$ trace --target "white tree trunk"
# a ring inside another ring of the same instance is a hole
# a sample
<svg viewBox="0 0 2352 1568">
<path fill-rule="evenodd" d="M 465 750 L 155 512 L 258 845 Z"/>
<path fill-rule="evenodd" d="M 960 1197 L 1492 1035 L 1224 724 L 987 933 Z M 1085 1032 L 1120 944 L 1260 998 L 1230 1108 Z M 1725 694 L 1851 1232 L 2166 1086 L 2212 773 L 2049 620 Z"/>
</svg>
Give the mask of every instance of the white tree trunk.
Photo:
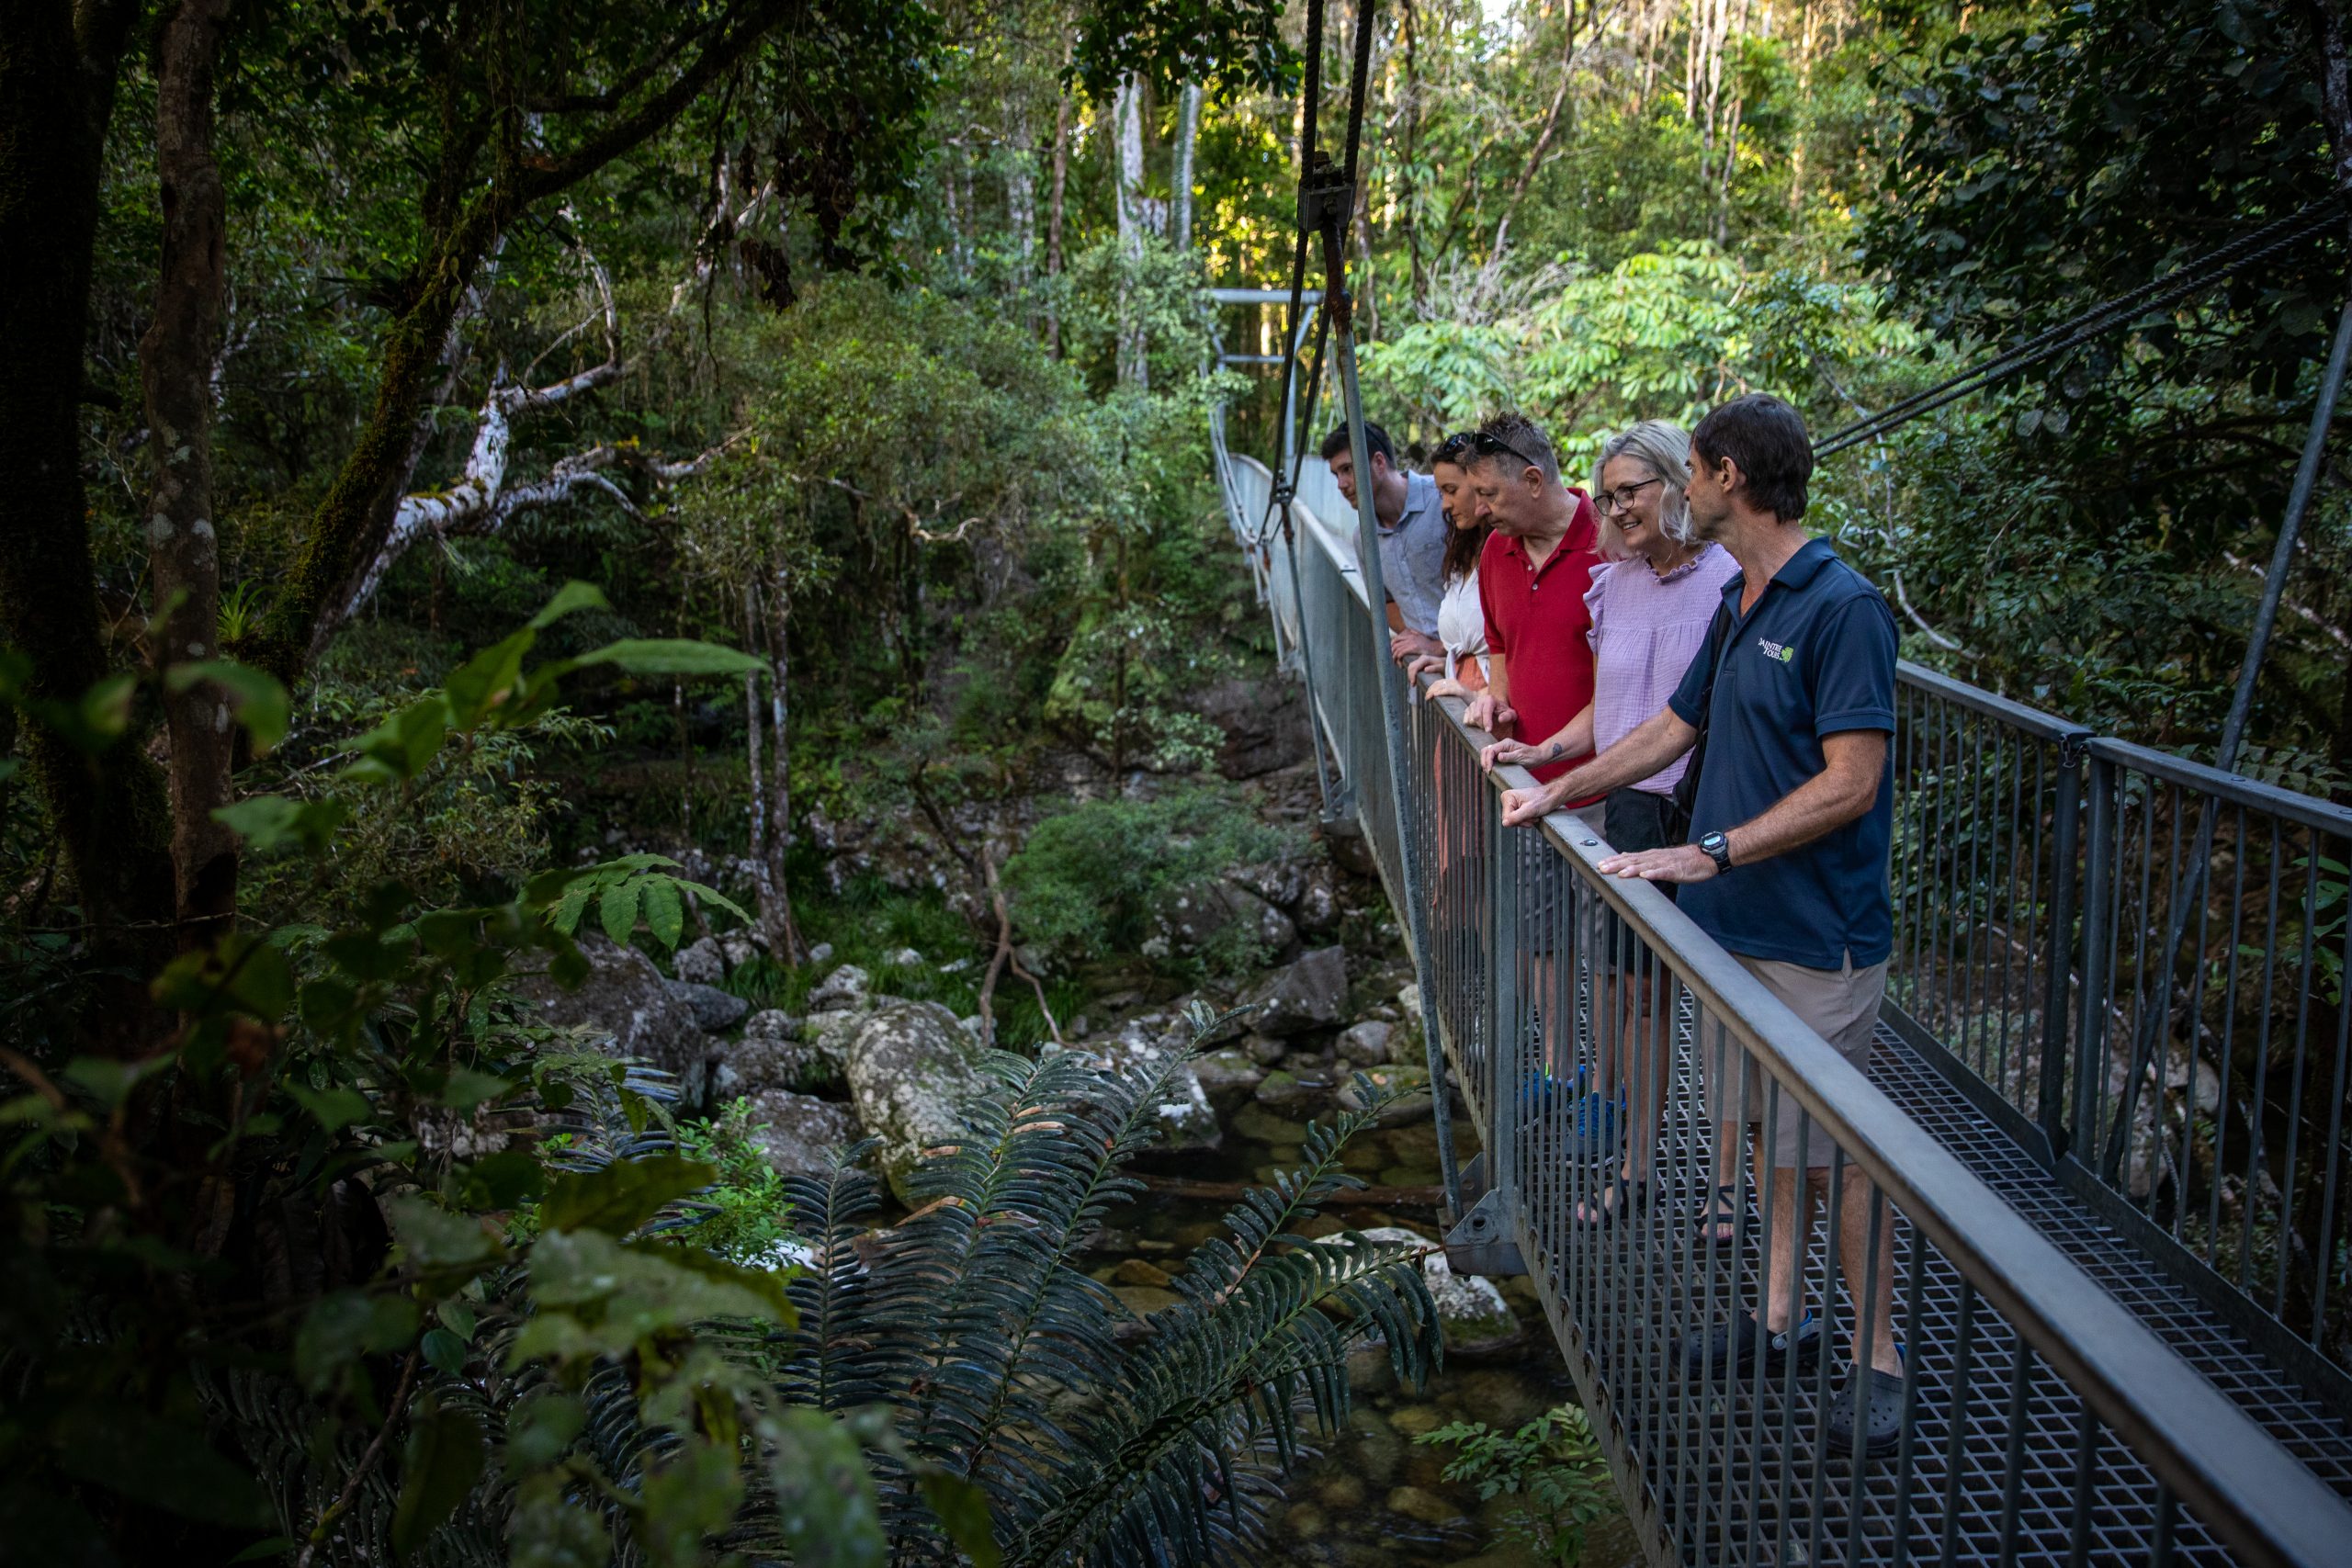
<svg viewBox="0 0 2352 1568">
<path fill-rule="evenodd" d="M 1117 228 L 1122 254 L 1131 266 L 1140 263 L 1144 245 L 1142 104 L 1142 85 L 1130 75 L 1121 80 L 1114 104 L 1115 137 L 1117 161 L 1116 197 Z M 1121 384 L 1142 389 L 1148 387 L 1148 373 L 1144 330 L 1134 318 L 1123 290 L 1118 351 L 1118 375 Z"/>
<path fill-rule="evenodd" d="M 1172 180 L 1172 241 L 1180 254 L 1191 251 L 1193 209 L 1194 157 L 1204 90 L 1194 83 L 1182 87 L 1178 138 Z"/>
</svg>

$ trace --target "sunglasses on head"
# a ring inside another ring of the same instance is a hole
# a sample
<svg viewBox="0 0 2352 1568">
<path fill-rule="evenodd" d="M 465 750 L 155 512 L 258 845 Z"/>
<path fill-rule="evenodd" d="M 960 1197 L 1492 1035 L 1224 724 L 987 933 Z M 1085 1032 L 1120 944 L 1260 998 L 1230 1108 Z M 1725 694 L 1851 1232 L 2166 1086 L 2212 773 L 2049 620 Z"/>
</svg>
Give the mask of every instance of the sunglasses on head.
<svg viewBox="0 0 2352 1568">
<path fill-rule="evenodd" d="M 1432 457 L 1432 461 L 1445 461 L 1459 466 L 1473 446 L 1472 433 L 1463 432 L 1447 435 L 1435 448 Z"/>
<path fill-rule="evenodd" d="M 1506 455 L 1518 458 L 1522 464 L 1541 469 L 1542 466 L 1508 443 L 1494 435 L 1483 431 L 1470 434 L 1469 439 L 1474 450 L 1481 456 Z"/>
</svg>

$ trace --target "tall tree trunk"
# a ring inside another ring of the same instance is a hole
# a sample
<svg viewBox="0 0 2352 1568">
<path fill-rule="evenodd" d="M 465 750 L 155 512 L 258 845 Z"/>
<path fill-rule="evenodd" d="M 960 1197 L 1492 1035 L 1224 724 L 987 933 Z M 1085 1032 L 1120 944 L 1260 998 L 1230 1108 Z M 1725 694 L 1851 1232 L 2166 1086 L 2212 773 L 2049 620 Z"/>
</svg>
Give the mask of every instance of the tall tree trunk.
<svg viewBox="0 0 2352 1568">
<path fill-rule="evenodd" d="M 160 52 L 156 144 L 163 218 L 162 258 L 153 321 L 139 344 L 153 487 L 145 512 L 154 609 L 159 622 L 157 665 L 217 658 L 220 579 L 212 502 L 211 373 L 220 334 L 225 288 L 225 197 L 214 148 L 214 70 L 230 0 L 181 0 L 164 28 Z M 238 839 L 211 814 L 228 802 L 232 743 L 221 691 L 203 682 L 164 695 L 179 940 L 183 946 L 209 946 L 227 931 L 234 913 L 238 870 Z"/>
<path fill-rule="evenodd" d="M 78 416 L 102 156 L 124 43 L 139 7 L 128 0 L 107 4 L 24 6 L 0 32 L 0 269 L 10 280 L 0 301 L 0 469 L 12 476 L 6 525 L 0 527 L 0 637 L 29 661 L 28 696 L 71 708 L 110 672 L 96 596 Z M 49 724 L 28 721 L 20 742 L 99 951 L 143 965 L 167 931 L 175 907 L 168 808 L 162 775 L 135 744 L 118 744 L 101 765 Z"/>
<path fill-rule="evenodd" d="M 1052 150 L 1047 231 L 1046 272 L 1049 279 L 1060 276 L 1064 265 L 1064 234 L 1067 181 L 1071 136 L 1071 100 L 1067 87 L 1057 95 L 1055 137 Z M 1063 354 L 1058 303 L 1049 292 L 1047 314 L 1047 342 L 1052 355 L 1058 359 Z"/>
<path fill-rule="evenodd" d="M 1118 237 L 1123 256 L 1130 268 L 1140 264 L 1144 249 L 1142 84 L 1132 75 L 1121 79 L 1114 104 L 1116 169 L 1115 192 Z M 1118 379 L 1122 385 L 1148 388 L 1148 369 L 1144 329 L 1136 318 L 1128 290 L 1122 289 L 1118 348 Z"/>
<path fill-rule="evenodd" d="M 783 568 L 774 570 L 763 605 L 760 585 L 748 582 L 743 589 L 745 647 L 764 648 L 768 660 L 766 702 L 761 700 L 762 671 L 746 673 L 747 763 L 751 791 L 750 858 L 752 863 L 761 937 L 774 959 L 794 964 L 806 959 L 806 948 L 793 915 L 786 874 L 789 846 L 788 665 L 787 645 L 788 603 Z"/>
<path fill-rule="evenodd" d="M 1016 91 L 1009 110 L 1008 130 L 1009 154 L 1006 180 L 1006 206 L 1013 258 L 1013 276 L 1016 288 L 1025 290 L 1035 280 L 1035 151 L 1027 97 Z"/>
<path fill-rule="evenodd" d="M 1171 235 L 1178 254 L 1190 254 L 1193 221 L 1193 190 L 1196 141 L 1203 100 L 1203 88 L 1197 84 L 1187 84 L 1182 90 L 1178 136 L 1171 182 Z"/>
</svg>

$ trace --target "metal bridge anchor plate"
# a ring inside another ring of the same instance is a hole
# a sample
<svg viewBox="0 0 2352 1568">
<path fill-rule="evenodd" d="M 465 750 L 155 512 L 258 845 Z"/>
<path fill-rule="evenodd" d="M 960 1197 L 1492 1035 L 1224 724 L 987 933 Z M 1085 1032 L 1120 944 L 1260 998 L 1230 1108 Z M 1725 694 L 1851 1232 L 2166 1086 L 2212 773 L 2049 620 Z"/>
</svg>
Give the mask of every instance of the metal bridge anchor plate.
<svg viewBox="0 0 2352 1568">
<path fill-rule="evenodd" d="M 1510 1237 L 1508 1209 L 1502 1192 L 1489 1190 L 1480 1196 L 1465 1215 L 1446 1233 L 1443 1245 L 1448 1264 L 1454 1273 L 1500 1277 L 1522 1276 L 1528 1273 L 1519 1245 Z"/>
</svg>

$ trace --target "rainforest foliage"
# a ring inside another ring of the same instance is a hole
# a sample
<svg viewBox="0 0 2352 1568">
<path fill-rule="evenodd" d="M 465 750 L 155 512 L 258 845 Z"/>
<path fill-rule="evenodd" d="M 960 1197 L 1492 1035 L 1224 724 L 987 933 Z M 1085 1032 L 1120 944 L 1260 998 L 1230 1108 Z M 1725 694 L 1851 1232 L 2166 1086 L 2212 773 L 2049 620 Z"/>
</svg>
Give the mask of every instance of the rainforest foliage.
<svg viewBox="0 0 2352 1568">
<path fill-rule="evenodd" d="M 1266 702 L 1271 650 L 1208 480 L 1205 415 L 1222 400 L 1237 448 L 1278 451 L 1279 391 L 1216 353 L 1278 354 L 1280 310 L 1207 305 L 1203 287 L 1287 281 L 1301 62 L 1342 85 L 1355 10 L 1167 0 L 94 0 L 31 6 L 0 51 L 0 1535 L 68 1562 L 337 1559 L 356 1541 L 413 1560 L 715 1561 L 738 1549 L 1053 1561 L 1119 1549 L 1157 1498 L 1190 1552 L 1242 1531 L 1295 1429 L 1345 1406 L 1329 1325 L 1378 1325 L 1417 1371 L 1418 1276 L 1390 1255 L 1282 1240 L 1326 1177 L 1310 1168 L 1203 1265 L 1197 1327 L 1135 1351 L 1051 1248 L 990 1263 L 967 1325 L 999 1404 L 861 1361 L 832 1400 L 823 1317 L 859 1291 L 892 1324 L 989 1201 L 1079 1225 L 1110 1190 L 1139 1083 L 1008 1057 L 993 1137 L 1026 1150 L 1037 1105 L 1111 1141 L 1039 1154 L 1050 1195 L 1011 1190 L 967 1148 L 939 1179 L 966 1199 L 860 1284 L 827 1236 L 862 1227 L 860 1178 L 786 1193 L 741 1155 L 741 1127 L 673 1128 L 663 1082 L 537 1028 L 510 993 L 518 975 L 576 977 L 583 931 L 662 954 L 707 922 L 759 931 L 761 1002 L 806 997 L 808 949 L 965 948 L 972 967 L 908 983 L 964 1010 L 993 950 L 1068 970 L 1144 944 L 1151 900 L 1267 843 L 1215 790 L 1227 713 Z M 2340 199 L 2352 129 L 2340 7 L 2199 0 L 1963 5 L 1939 0 L 1406 0 L 1378 9 L 1351 265 L 1371 414 L 1415 446 L 1505 404 L 1549 421 L 1581 466 L 1608 430 L 1770 389 L 1827 431 L 2284 216 Z M 2341 222 L 1823 466 L 1813 520 L 1889 592 L 1913 657 L 2109 731 L 2205 757 L 2243 651 L 2346 275 Z M 2258 771 L 2334 795 L 2352 783 L 2352 525 L 2338 434 L 2294 560 L 2251 732 Z M 878 824 L 935 850 L 961 902 L 878 899 L 834 852 Z M 1086 1442 L 1126 1443 L 1130 1468 L 1032 1474 L 1057 1391 L 1083 1393 Z M 998 1000 L 1006 1043 L 1049 1032 L 1072 980 Z M 1091 767 L 1111 797 L 1060 814 L 1011 809 Z M 1205 1456 L 1241 1464 L 1223 1514 L 1199 1515 Z M 1272 1359 L 1234 1363 L 1229 1304 Z M 1021 1359 L 1050 1324 L 1061 1363 Z"/>
</svg>

